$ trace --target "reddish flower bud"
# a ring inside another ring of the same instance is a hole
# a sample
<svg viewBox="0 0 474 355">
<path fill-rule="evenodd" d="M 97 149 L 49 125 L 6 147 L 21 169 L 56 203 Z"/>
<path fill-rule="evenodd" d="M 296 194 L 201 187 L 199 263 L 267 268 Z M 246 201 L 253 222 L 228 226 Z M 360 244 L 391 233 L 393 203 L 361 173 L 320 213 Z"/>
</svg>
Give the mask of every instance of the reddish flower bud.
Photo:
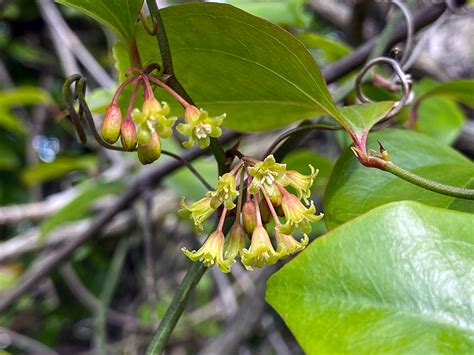
<svg viewBox="0 0 474 355">
<path fill-rule="evenodd" d="M 267 224 L 271 219 L 271 212 L 267 203 L 265 199 L 262 199 L 259 204 L 260 211 L 262 222 L 263 224 Z"/>
<path fill-rule="evenodd" d="M 137 144 L 137 134 L 135 125 L 133 121 L 129 119 L 127 119 L 122 122 L 121 131 L 121 142 L 123 147 L 127 150 L 132 151 L 136 148 Z"/>
<path fill-rule="evenodd" d="M 151 138 L 148 143 L 144 144 L 138 144 L 138 157 L 141 163 L 145 165 L 153 162 L 159 158 L 161 154 L 161 145 L 159 135 L 155 132 L 151 132 Z"/>
<path fill-rule="evenodd" d="M 112 145 L 119 139 L 122 122 L 122 117 L 120 109 L 116 104 L 112 103 L 108 108 L 105 114 L 102 124 L 101 129 L 101 133 L 104 140 Z"/>
<path fill-rule="evenodd" d="M 249 236 L 253 234 L 252 233 L 256 227 L 257 226 L 256 209 L 254 204 L 252 201 L 248 201 L 243 204 L 242 211 L 242 215 L 243 225 L 246 232 Z"/>
</svg>

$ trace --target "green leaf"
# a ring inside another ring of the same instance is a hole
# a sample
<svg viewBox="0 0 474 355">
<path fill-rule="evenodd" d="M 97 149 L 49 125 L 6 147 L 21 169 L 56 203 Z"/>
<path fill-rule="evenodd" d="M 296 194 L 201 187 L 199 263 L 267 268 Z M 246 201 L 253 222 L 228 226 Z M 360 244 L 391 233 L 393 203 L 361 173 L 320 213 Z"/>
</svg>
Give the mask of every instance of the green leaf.
<svg viewBox="0 0 474 355">
<path fill-rule="evenodd" d="M 107 27 L 115 33 L 119 39 L 128 43 L 133 35 L 136 21 L 143 4 L 143 0 L 60 0 L 56 0 L 56 2 L 61 4 L 78 10 L 93 18 Z"/>
<path fill-rule="evenodd" d="M 15 115 L 7 111 L 2 108 L 0 108 L 0 127 L 8 131 L 19 134 L 24 134 L 27 132 L 27 128 L 19 118 Z"/>
<path fill-rule="evenodd" d="M 4 109 L 22 105 L 34 105 L 39 104 L 48 105 L 54 103 L 51 97 L 47 91 L 40 89 L 42 88 L 24 86 L 26 87 L 19 87 L 15 89 L 11 90 L 0 91 L 0 107 Z"/>
<path fill-rule="evenodd" d="M 339 110 L 343 118 L 341 119 L 340 123 L 350 134 L 354 139 L 365 144 L 368 133 L 373 126 L 379 121 L 384 118 L 393 106 L 394 102 L 392 101 L 384 101 L 365 104 L 340 107 Z"/>
<path fill-rule="evenodd" d="M 376 207 L 390 202 L 404 200 L 413 200 L 433 206 L 446 208 L 469 212 L 474 212 L 474 201 L 459 199 L 429 191 L 405 181 L 389 173 L 364 167 L 359 163 L 349 147 L 338 160 L 335 166 L 325 193 L 325 202 L 324 207 L 326 225 L 331 228 L 350 220 Z M 369 136 L 368 148 L 378 149 L 377 139 L 381 142 L 388 152 L 392 161 L 402 167 L 423 177 L 449 185 L 468 188 L 474 187 L 474 164 L 454 150 L 423 134 L 407 130 L 388 129 L 383 131 L 373 133 Z"/>
<path fill-rule="evenodd" d="M 39 104 L 48 105 L 54 103 L 49 93 L 39 88 L 26 86 L 24 87 L 19 87 L 12 90 L 8 90 L 0 91 L 0 127 L 14 133 L 21 134 L 26 133 L 27 129 L 23 122 L 15 115 L 11 111 L 11 109 L 18 106 Z"/>
<path fill-rule="evenodd" d="M 457 138 L 463 127 L 465 119 L 462 111 L 454 101 L 446 97 L 430 97 L 420 103 L 417 114 L 416 129 L 421 132 L 426 134 L 436 139 L 440 142 L 446 144 L 451 144 Z"/>
<path fill-rule="evenodd" d="M 432 96 L 443 96 L 448 97 L 458 102 L 474 107 L 474 80 L 456 80 L 438 85 L 427 91 L 420 99 Z"/>
<path fill-rule="evenodd" d="M 123 188 L 123 182 L 114 181 L 112 182 L 94 182 L 91 184 L 87 183 L 81 190 L 77 197 L 76 197 L 60 210 L 46 218 L 41 224 L 39 228 L 40 235 L 39 238 L 42 242 L 46 236 L 58 226 L 63 223 L 79 219 L 85 216 L 85 215 L 93 204 L 100 198 L 106 195 L 119 193 Z"/>
<path fill-rule="evenodd" d="M 20 160 L 18 154 L 11 146 L 10 142 L 6 141 L 7 140 L 0 139 L 0 171 L 6 171 L 13 170 L 20 165 Z M 1 117 L 1 111 L 0 116 Z"/>
<path fill-rule="evenodd" d="M 165 8 L 161 12 L 169 39 L 176 75 L 182 84 L 199 106 L 209 111 L 211 115 L 227 113 L 224 126 L 240 131 L 258 131 L 281 127 L 290 123 L 326 112 L 336 118 L 340 116 L 317 65 L 303 44 L 285 30 L 269 22 L 246 13 L 230 5 L 210 3 L 194 3 Z M 137 40 L 143 62 L 158 61 L 156 40 L 151 46 L 149 36 L 142 31 L 137 33 Z M 118 67 L 123 71 L 128 64 L 118 63 Z M 114 57 L 124 60 L 124 55 L 117 55 L 117 49 Z"/>
<path fill-rule="evenodd" d="M 326 36 L 319 35 L 315 33 L 311 33 L 303 33 L 298 36 L 298 39 L 302 41 L 307 47 L 316 49 L 322 52 L 324 59 L 328 62 L 334 62 L 347 55 L 351 52 L 351 48 L 347 45 L 343 43 Z"/>
<path fill-rule="evenodd" d="M 59 157 L 51 163 L 42 162 L 33 167 L 26 168 L 22 174 L 22 181 L 28 186 L 32 186 L 47 181 L 60 177 L 70 172 L 77 170 L 84 170 L 89 171 L 95 169 L 97 164 L 97 157 L 94 155 L 85 155 L 78 157 Z"/>
<path fill-rule="evenodd" d="M 255 16 L 257 16 L 279 25 L 303 26 L 307 26 L 311 18 L 312 17 L 304 12 L 304 7 L 307 0 L 230 0 L 227 2 Z"/>
<path fill-rule="evenodd" d="M 268 282 L 266 299 L 277 311 L 285 321 L 307 354 L 329 354 L 340 353 L 363 354 L 461 354 L 470 353 L 474 347 L 474 257 L 474 218 L 469 214 L 435 208 L 412 202 L 399 202 L 380 207 L 334 230 L 323 237 L 317 239 L 304 251 L 272 276 Z"/>
</svg>

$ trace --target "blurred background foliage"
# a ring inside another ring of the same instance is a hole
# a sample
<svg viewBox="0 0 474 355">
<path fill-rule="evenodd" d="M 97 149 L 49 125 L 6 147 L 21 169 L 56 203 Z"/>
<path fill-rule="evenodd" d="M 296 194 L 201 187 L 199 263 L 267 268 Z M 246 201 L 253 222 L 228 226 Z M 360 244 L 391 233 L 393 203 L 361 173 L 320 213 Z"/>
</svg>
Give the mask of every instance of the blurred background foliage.
<svg viewBox="0 0 474 355">
<path fill-rule="evenodd" d="M 46 0 L 0 0 L 0 206 L 0 296 L 12 287 L 37 256 L 54 252 L 57 245 L 82 233 L 97 212 L 111 206 L 132 178 L 142 169 L 134 155 L 105 151 L 92 142 L 82 145 L 77 142 L 72 124 L 66 117 L 62 103 L 62 85 L 66 76 L 78 70 L 89 78 L 88 102 L 98 120 L 110 101 L 117 74 L 111 50 L 115 40 L 107 30 L 78 12 Z M 0 315 L 0 355 L 3 347 L 7 353 L 35 352 L 43 344 L 63 354 L 85 353 L 101 342 L 96 333 L 101 306 L 112 310 L 104 327 L 110 353 L 141 353 L 149 341 L 152 328 L 163 315 L 188 262 L 179 250 L 183 245 L 194 247 L 199 244 L 189 225 L 176 216 L 178 200 L 182 194 L 192 201 L 205 194 L 205 189 L 188 170 L 183 168 L 166 178 L 165 183 L 119 215 L 95 242 L 84 245 L 62 269 L 40 284 L 6 313 Z M 225 336 L 231 322 L 242 322 L 242 330 L 234 335 L 239 341 L 230 348 L 242 354 L 295 354 L 303 352 L 277 315 L 264 303 L 258 280 L 265 279 L 274 268 L 247 274 L 236 264 L 229 278 L 213 270 L 204 276 L 173 336 L 169 349 L 172 354 L 194 353 L 216 343 L 229 341 Z M 365 8 L 363 26 L 357 18 L 353 1 L 260 0 L 229 0 L 230 4 L 282 26 L 295 35 L 306 45 L 321 67 L 337 61 L 366 40 L 381 31 L 385 25 L 386 4 L 379 2 Z M 474 33 L 472 24 L 461 18 L 449 24 L 426 45 L 414 68 L 415 93 L 423 96 L 442 81 L 472 77 L 474 70 L 472 37 Z M 471 112 L 456 96 L 428 97 L 419 108 L 417 130 L 445 143 L 454 145 L 472 158 L 474 137 Z M 290 168 L 306 172 L 309 163 L 321 170 L 313 194 L 318 206 L 322 205 L 323 193 L 336 159 L 348 143 L 347 137 L 339 132 L 313 132 L 297 142 L 284 161 Z M 245 153 L 259 155 L 273 141 L 278 131 L 244 137 L 241 146 Z M 151 232 L 156 288 L 151 296 L 142 234 Z M 216 182 L 216 166 L 212 158 L 204 157 L 192 163 L 212 185 Z M 393 99 L 394 94 L 367 85 L 366 90 L 373 99 Z M 461 28 L 465 33 L 445 50 L 446 39 Z M 115 289 L 109 305 L 103 303 L 102 297 L 107 286 Z M 179 140 L 165 143 L 164 149 L 179 152 Z M 238 315 L 239 304 L 256 309 L 252 314 Z M 117 256 L 119 240 L 126 240 L 124 257 Z M 407 122 L 409 115 L 408 109 L 399 116 L 400 123 Z M 319 223 L 314 237 L 325 232 L 324 223 Z M 160 1 L 161 6 L 177 4 L 183 1 Z M 345 102 L 354 103 L 354 95 L 348 95 Z M 157 165 L 170 158 L 162 157 Z"/>
</svg>

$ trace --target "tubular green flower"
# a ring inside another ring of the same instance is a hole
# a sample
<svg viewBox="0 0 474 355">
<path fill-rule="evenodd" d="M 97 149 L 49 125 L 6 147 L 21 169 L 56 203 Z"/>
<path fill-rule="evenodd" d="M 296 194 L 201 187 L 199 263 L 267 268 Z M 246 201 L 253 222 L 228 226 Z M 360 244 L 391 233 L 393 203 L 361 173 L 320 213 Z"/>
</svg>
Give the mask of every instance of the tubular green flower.
<svg viewBox="0 0 474 355">
<path fill-rule="evenodd" d="M 185 218 L 192 218 L 194 225 L 194 229 L 196 233 L 200 233 L 204 230 L 202 225 L 215 211 L 215 209 L 211 207 L 211 197 L 206 197 L 188 205 L 185 204 L 185 199 L 186 198 L 182 197 L 180 203 L 180 209 L 178 212 L 179 215 Z"/>
<path fill-rule="evenodd" d="M 212 267 L 217 265 L 222 272 L 226 273 L 230 272 L 230 268 L 235 261 L 232 259 L 225 259 L 223 254 L 224 250 L 224 236 L 222 232 L 217 230 L 211 233 L 205 242 L 198 251 L 189 251 L 184 246 L 181 250 L 190 260 L 195 261 L 199 261 L 203 263 L 205 267 Z"/>
<path fill-rule="evenodd" d="M 234 259 L 238 255 L 242 255 L 243 250 L 245 247 L 245 240 L 246 234 L 244 229 L 240 223 L 236 221 L 231 228 L 229 234 L 228 238 L 225 242 L 224 249 L 224 257 L 228 259 Z"/>
<path fill-rule="evenodd" d="M 142 110 L 134 109 L 132 113 L 132 117 L 142 128 L 145 124 L 149 130 L 154 130 L 163 138 L 169 138 L 172 134 L 172 128 L 177 118 L 178 117 L 173 117 L 167 118 L 166 116 L 170 111 L 169 105 L 165 102 L 159 103 L 154 97 L 150 97 L 143 103 Z"/>
<path fill-rule="evenodd" d="M 187 141 L 183 142 L 183 146 L 188 149 L 194 146 L 195 142 L 197 141 L 201 149 L 207 148 L 210 143 L 210 137 L 218 138 L 222 133 L 221 126 L 226 116 L 225 114 L 215 117 L 209 117 L 208 112 L 201 110 L 194 106 L 187 106 L 185 113 L 185 123 L 178 124 L 176 128 L 181 135 L 189 137 Z"/>
<path fill-rule="evenodd" d="M 242 262 L 247 270 L 253 270 L 253 267 L 261 267 L 265 265 L 270 265 L 276 263 L 279 258 L 275 250 L 274 249 L 267 232 L 263 226 L 259 224 L 254 230 L 252 234 L 251 244 L 249 249 L 243 249 L 241 258 Z"/>
<path fill-rule="evenodd" d="M 303 199 L 306 204 L 309 205 L 309 199 L 311 195 L 311 190 L 310 190 L 319 171 L 314 169 L 313 166 L 309 165 L 311 172 L 309 175 L 305 175 L 298 172 L 294 170 L 290 170 L 286 172 L 282 180 L 284 186 L 288 185 L 292 187 L 296 190 L 297 195 L 299 199 Z"/>
<path fill-rule="evenodd" d="M 323 216 L 323 214 L 315 215 L 316 209 L 312 201 L 311 204 L 307 209 L 297 197 L 291 194 L 282 187 L 279 188 L 283 195 L 282 204 L 282 208 L 287 222 L 279 227 L 279 228 L 282 233 L 290 235 L 297 227 L 304 233 L 310 233 L 312 228 L 310 222 L 315 222 L 320 220 Z"/>
<path fill-rule="evenodd" d="M 226 173 L 219 178 L 218 184 L 215 191 L 209 192 L 207 194 L 208 197 L 211 197 L 211 208 L 217 209 L 223 202 L 226 209 L 231 210 L 235 207 L 233 200 L 240 194 L 236 189 L 236 180 L 234 176 L 230 173 Z"/>
<path fill-rule="evenodd" d="M 281 260 L 282 259 L 287 257 L 304 249 L 308 243 L 309 239 L 305 233 L 303 238 L 298 242 L 292 235 L 288 235 L 281 232 L 278 227 L 275 230 L 275 235 L 277 246 L 276 252 Z"/>
<path fill-rule="evenodd" d="M 254 166 L 248 169 L 249 173 L 253 178 L 248 190 L 253 194 L 258 192 L 262 186 L 267 190 L 272 190 L 273 183 L 279 181 L 284 175 L 286 171 L 286 165 L 282 164 L 276 163 L 275 159 L 273 155 L 268 155 L 264 161 L 257 162 Z"/>
</svg>

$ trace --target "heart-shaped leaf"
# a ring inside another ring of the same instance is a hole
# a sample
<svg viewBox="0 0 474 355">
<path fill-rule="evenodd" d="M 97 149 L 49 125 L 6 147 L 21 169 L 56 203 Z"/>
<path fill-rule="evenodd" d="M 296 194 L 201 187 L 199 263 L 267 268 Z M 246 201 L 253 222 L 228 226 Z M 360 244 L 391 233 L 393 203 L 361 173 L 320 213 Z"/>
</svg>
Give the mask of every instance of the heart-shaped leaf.
<svg viewBox="0 0 474 355">
<path fill-rule="evenodd" d="M 429 207 L 415 202 L 399 202 L 380 207 L 340 227 L 317 239 L 304 251 L 269 279 L 266 298 L 285 321 L 307 354 L 362 353 L 427 354 L 470 353 L 474 347 L 474 235 L 474 218 L 469 214 Z"/>
<path fill-rule="evenodd" d="M 474 201 L 459 199 L 432 192 L 407 182 L 389 173 L 364 167 L 357 160 L 351 150 L 347 149 L 340 157 L 335 166 L 326 190 L 324 204 L 325 220 L 328 228 L 332 228 L 364 213 L 380 205 L 395 201 L 406 200 L 415 200 L 432 206 L 441 207 L 465 211 L 474 212 Z M 474 187 L 474 164 L 453 149 L 423 134 L 407 130 L 398 130 L 393 129 L 371 133 L 368 142 L 368 148 L 378 148 L 377 139 L 381 142 L 387 150 L 393 162 L 406 169 L 426 178 L 446 184 L 461 187 Z"/>
</svg>

